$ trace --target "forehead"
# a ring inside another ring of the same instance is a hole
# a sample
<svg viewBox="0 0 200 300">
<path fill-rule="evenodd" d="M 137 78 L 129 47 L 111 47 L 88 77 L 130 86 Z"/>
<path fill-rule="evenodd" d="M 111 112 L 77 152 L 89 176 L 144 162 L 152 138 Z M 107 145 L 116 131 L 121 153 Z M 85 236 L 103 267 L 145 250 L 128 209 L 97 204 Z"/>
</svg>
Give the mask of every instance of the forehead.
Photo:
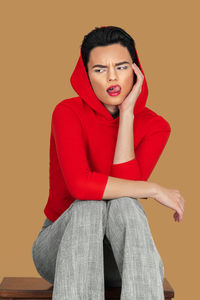
<svg viewBox="0 0 200 300">
<path fill-rule="evenodd" d="M 126 60 L 130 60 L 131 62 L 131 57 L 127 48 L 119 44 L 114 44 L 110 45 L 104 46 L 99 46 L 92 49 L 90 52 L 88 64 L 102 63 L 104 62 L 105 63 L 108 61 L 112 60 L 112 61 L 117 63 L 118 62 Z"/>
</svg>

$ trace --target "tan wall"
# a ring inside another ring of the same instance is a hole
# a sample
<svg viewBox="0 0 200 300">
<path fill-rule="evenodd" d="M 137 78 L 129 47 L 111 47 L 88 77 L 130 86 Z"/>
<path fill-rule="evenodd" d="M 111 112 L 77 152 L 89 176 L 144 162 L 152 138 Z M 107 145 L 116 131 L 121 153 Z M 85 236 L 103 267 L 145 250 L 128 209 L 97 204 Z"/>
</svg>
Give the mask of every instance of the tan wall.
<svg viewBox="0 0 200 300">
<path fill-rule="evenodd" d="M 147 213 L 153 236 L 165 266 L 165 275 L 175 289 L 176 300 L 197 299 L 199 271 L 199 255 L 198 237 L 200 201 L 199 196 L 199 131 L 199 74 L 199 25 L 197 21 L 199 17 L 198 1 L 99 1 L 72 1 L 69 5 L 69 1 L 23 0 L 2 1 L 0 2 L 1 42 L 1 119 L 1 219 L 1 238 L 0 273 L 1 279 L 5 276 L 39 276 L 33 264 L 31 250 L 33 241 L 38 233 L 45 217 L 43 211 L 48 195 L 49 142 L 51 113 L 56 104 L 61 100 L 76 95 L 70 85 L 69 78 L 79 54 L 79 48 L 84 35 L 96 26 L 111 25 L 120 26 L 129 32 L 135 40 L 140 60 L 148 82 L 149 92 L 147 106 L 167 119 L 171 125 L 172 131 L 169 141 L 152 175 L 149 179 L 169 188 L 176 188 L 180 190 L 186 202 L 183 220 L 179 224 L 172 219 L 174 211 L 151 199 L 141 201 Z"/>
</svg>

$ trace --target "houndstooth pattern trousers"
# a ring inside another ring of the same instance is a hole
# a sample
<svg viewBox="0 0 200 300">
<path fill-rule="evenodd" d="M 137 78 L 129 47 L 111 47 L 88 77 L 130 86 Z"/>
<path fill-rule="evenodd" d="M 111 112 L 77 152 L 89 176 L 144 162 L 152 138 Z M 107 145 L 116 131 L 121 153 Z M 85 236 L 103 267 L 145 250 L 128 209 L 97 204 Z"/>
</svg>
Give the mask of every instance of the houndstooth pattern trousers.
<svg viewBox="0 0 200 300">
<path fill-rule="evenodd" d="M 107 283 L 113 286 L 121 286 L 121 300 L 164 300 L 164 292 L 163 288 L 164 274 L 164 266 L 153 239 L 145 211 L 142 205 L 136 198 L 128 197 L 122 197 L 109 200 L 80 200 L 76 199 L 66 211 L 54 222 L 46 218 L 41 230 L 33 243 L 32 250 L 32 255 L 35 266 L 39 274 L 45 279 L 53 285 L 53 289 L 52 300 L 103 300 L 105 296 L 105 287 Z"/>
</svg>

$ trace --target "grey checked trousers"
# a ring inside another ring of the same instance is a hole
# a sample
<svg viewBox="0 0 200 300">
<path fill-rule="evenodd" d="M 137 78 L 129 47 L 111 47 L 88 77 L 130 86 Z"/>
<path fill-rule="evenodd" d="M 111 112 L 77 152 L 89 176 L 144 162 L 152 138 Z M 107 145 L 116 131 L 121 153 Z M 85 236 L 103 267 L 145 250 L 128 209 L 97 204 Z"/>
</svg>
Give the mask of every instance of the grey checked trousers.
<svg viewBox="0 0 200 300">
<path fill-rule="evenodd" d="M 39 274 L 45 279 L 53 285 L 53 289 L 52 300 L 103 300 L 105 296 L 105 290 L 106 282 L 114 286 L 121 286 L 121 300 L 164 300 L 163 279 L 164 281 L 164 266 L 153 239 L 145 211 L 142 205 L 137 199 L 129 197 L 121 197 L 109 200 L 80 200 L 76 199 L 66 211 L 54 222 L 46 218 L 41 230 L 34 241 L 32 249 L 32 255 L 35 266 Z"/>
</svg>

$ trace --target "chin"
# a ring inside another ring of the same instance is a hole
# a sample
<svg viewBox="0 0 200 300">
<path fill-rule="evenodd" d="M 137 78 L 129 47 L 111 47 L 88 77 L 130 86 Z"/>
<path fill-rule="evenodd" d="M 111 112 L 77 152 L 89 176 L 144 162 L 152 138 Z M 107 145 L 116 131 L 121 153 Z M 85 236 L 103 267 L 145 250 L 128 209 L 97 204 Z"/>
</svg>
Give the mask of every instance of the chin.
<svg viewBox="0 0 200 300">
<path fill-rule="evenodd" d="M 112 101 L 106 102 L 107 105 L 111 105 L 114 106 L 119 105 L 124 101 L 122 101 L 115 99 Z"/>
<path fill-rule="evenodd" d="M 124 101 L 125 97 L 124 95 L 117 95 L 119 96 L 114 96 L 98 97 L 99 100 L 105 105 L 119 105 Z"/>
<path fill-rule="evenodd" d="M 120 104 L 124 101 L 125 97 L 121 95 L 117 95 L 119 96 L 112 96 L 114 97 L 110 96 L 109 97 L 107 104 L 114 104 L 112 105 L 116 104 Z"/>
</svg>

